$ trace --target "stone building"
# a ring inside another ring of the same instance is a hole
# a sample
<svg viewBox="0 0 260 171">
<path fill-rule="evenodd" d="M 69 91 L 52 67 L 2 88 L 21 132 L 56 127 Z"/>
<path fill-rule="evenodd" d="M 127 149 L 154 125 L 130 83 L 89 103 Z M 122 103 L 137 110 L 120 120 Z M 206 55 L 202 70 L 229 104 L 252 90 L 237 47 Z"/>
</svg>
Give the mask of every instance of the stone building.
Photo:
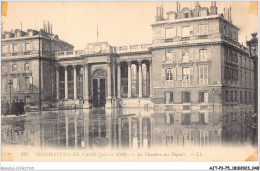
<svg viewBox="0 0 260 171">
<path fill-rule="evenodd" d="M 77 107 L 81 108 L 100 107 L 152 107 L 156 109 L 170 110 L 168 118 L 174 113 L 175 119 L 179 118 L 184 125 L 203 123 L 216 125 L 216 128 L 224 127 L 223 138 L 235 143 L 239 137 L 243 137 L 242 141 L 250 140 L 251 134 L 251 128 L 245 121 L 250 120 L 254 109 L 254 60 L 250 58 L 248 49 L 238 42 L 238 36 L 239 28 L 232 23 L 231 8 L 224 8 L 224 14 L 218 14 L 218 8 L 215 1 L 212 1 L 210 8 L 200 6 L 199 2 L 195 2 L 195 7 L 191 9 L 187 7 L 181 9 L 180 4 L 176 2 L 176 10 L 167 12 L 167 16 L 164 16 L 163 6 L 158 6 L 155 21 L 152 25 L 153 35 L 153 40 L 151 44 L 133 45 L 114 47 L 105 42 L 89 43 L 84 50 L 73 50 L 73 46 L 59 39 L 57 35 L 52 34 L 51 27 L 44 25 L 44 29 L 39 32 L 35 30 L 22 31 L 17 29 L 13 32 L 5 32 L 2 36 L 2 100 L 8 100 L 9 92 L 8 81 L 12 80 L 13 84 L 12 91 L 12 98 L 23 99 L 31 106 L 35 105 L 49 107 L 55 103 L 56 107 Z"/>
<path fill-rule="evenodd" d="M 41 104 L 48 103 L 53 100 L 56 94 L 54 84 L 55 86 L 55 80 L 54 78 L 55 72 L 54 68 L 55 64 L 55 59 L 52 54 L 57 51 L 72 50 L 73 46 L 59 39 L 57 35 L 52 34 L 51 25 L 44 25 L 44 29 L 39 31 L 31 29 L 24 31 L 17 29 L 15 31 L 5 32 L 1 35 L 2 40 L 1 63 L 1 74 L 2 92 L 1 96 L 3 101 L 10 101 L 10 86 L 8 83 L 12 82 L 11 89 L 11 101 L 15 100 L 23 100 L 27 105 L 34 106 L 37 108 L 41 107 Z"/>
</svg>

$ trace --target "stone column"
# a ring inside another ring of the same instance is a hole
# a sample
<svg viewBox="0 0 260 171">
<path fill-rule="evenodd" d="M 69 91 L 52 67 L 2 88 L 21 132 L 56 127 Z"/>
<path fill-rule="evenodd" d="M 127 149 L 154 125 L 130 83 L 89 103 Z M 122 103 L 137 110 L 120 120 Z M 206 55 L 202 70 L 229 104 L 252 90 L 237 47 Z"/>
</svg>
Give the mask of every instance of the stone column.
<svg viewBox="0 0 260 171">
<path fill-rule="evenodd" d="M 74 83 L 74 99 L 77 99 L 77 77 L 76 66 L 73 66 L 73 71 L 74 77 L 73 75 Z"/>
<path fill-rule="evenodd" d="M 68 75 L 67 66 L 64 66 L 65 72 L 65 99 L 68 99 Z"/>
<path fill-rule="evenodd" d="M 132 93 L 130 92 L 132 91 L 131 88 L 132 84 L 131 73 L 131 61 L 129 61 L 127 62 L 128 66 L 128 98 L 131 98 L 132 94 L 131 96 Z"/>
<path fill-rule="evenodd" d="M 139 121 L 139 140 L 140 148 L 142 148 L 143 141 L 142 132 L 142 119 L 140 116 Z"/>
<path fill-rule="evenodd" d="M 118 69 L 117 67 L 117 83 L 118 81 L 117 85 L 118 93 L 118 98 L 121 98 L 121 73 L 120 62 L 118 62 L 117 65 Z"/>
<path fill-rule="evenodd" d="M 89 74 L 88 69 L 89 71 L 88 64 L 84 65 L 86 66 L 82 65 L 84 66 L 84 80 L 83 78 L 84 82 L 84 88 L 83 86 L 84 97 L 84 101 L 83 108 L 87 108 L 91 107 L 89 105 L 89 80 L 88 78 Z"/>
<path fill-rule="evenodd" d="M 60 99 L 59 90 L 59 67 L 57 67 L 56 70 L 56 98 L 59 99 Z"/>
<path fill-rule="evenodd" d="M 128 118 L 129 122 L 129 128 L 128 126 L 129 130 L 129 148 L 133 147 L 132 146 L 132 118 L 130 117 Z"/>
<path fill-rule="evenodd" d="M 111 102 L 111 64 L 108 64 L 107 67 L 107 91 L 106 106 L 104 107 L 108 108 L 111 108 L 112 103 Z"/>
<path fill-rule="evenodd" d="M 78 143 L 78 136 L 77 123 L 77 116 L 75 113 L 74 118 L 74 129 L 75 143 L 75 147 L 77 147 Z"/>
<path fill-rule="evenodd" d="M 150 97 L 153 97 L 153 74 L 152 71 L 153 73 L 152 68 L 152 61 L 150 61 L 149 71 L 150 77 Z"/>
<path fill-rule="evenodd" d="M 142 61 L 138 61 L 139 71 L 139 97 L 142 97 Z"/>
</svg>

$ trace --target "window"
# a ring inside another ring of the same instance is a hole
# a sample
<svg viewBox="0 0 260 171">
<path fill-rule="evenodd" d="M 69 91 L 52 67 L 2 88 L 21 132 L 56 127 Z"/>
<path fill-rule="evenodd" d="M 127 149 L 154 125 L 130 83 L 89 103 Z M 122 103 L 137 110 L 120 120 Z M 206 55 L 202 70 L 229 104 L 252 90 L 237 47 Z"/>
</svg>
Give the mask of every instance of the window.
<svg viewBox="0 0 260 171">
<path fill-rule="evenodd" d="M 208 25 L 204 24 L 201 24 L 199 27 L 199 34 L 206 35 L 204 34 L 208 34 Z"/>
<path fill-rule="evenodd" d="M 235 95 L 234 94 L 235 98 L 235 102 L 239 101 L 238 100 L 237 91 L 234 91 Z"/>
<path fill-rule="evenodd" d="M 14 44 L 13 47 L 13 51 L 15 52 L 19 51 L 19 48 L 17 44 Z"/>
<path fill-rule="evenodd" d="M 226 102 L 229 102 L 229 93 L 227 89 L 226 92 Z"/>
<path fill-rule="evenodd" d="M 165 57 L 166 55 L 166 61 L 172 61 L 173 59 L 173 53 L 171 52 L 166 52 Z"/>
<path fill-rule="evenodd" d="M 187 27 L 182 27 L 182 37 L 186 37 L 190 36 L 190 27 L 189 26 Z"/>
<path fill-rule="evenodd" d="M 252 101 L 251 97 L 252 98 L 251 96 L 251 92 L 249 92 L 249 103 L 251 103 L 251 99 Z"/>
<path fill-rule="evenodd" d="M 182 103 L 190 103 L 190 92 L 182 92 Z"/>
<path fill-rule="evenodd" d="M 200 51 L 200 60 L 207 60 L 207 49 L 200 49 L 199 53 Z"/>
<path fill-rule="evenodd" d="M 169 103 L 173 103 L 173 92 L 166 92 L 166 100 L 165 98 L 167 105 Z"/>
<path fill-rule="evenodd" d="M 201 124 L 205 124 L 205 114 L 203 113 L 199 113 L 199 123 Z"/>
<path fill-rule="evenodd" d="M 30 97 L 26 97 L 25 99 L 25 103 L 28 107 L 30 104 Z"/>
<path fill-rule="evenodd" d="M 249 86 L 251 86 L 251 73 L 249 71 Z"/>
<path fill-rule="evenodd" d="M 190 83 L 190 68 L 188 67 L 183 67 L 182 70 L 182 84 L 185 85 L 189 85 Z"/>
<path fill-rule="evenodd" d="M 243 99 L 242 94 L 243 94 L 241 90 L 240 92 L 240 104 L 244 103 L 243 102 Z"/>
<path fill-rule="evenodd" d="M 182 51 L 182 58 L 183 62 L 189 62 L 190 56 L 189 58 L 189 53 L 186 51 Z"/>
<path fill-rule="evenodd" d="M 7 45 L 3 45 L 2 48 L 2 54 L 5 53 L 9 52 L 8 51 L 8 46 Z"/>
<path fill-rule="evenodd" d="M 208 66 L 199 66 L 199 83 L 202 84 L 208 84 Z"/>
<path fill-rule="evenodd" d="M 18 65 L 14 64 L 12 66 L 12 71 L 17 71 L 17 66 Z"/>
<path fill-rule="evenodd" d="M 245 92 L 245 99 L 244 103 L 246 104 L 248 101 L 247 96 L 247 92 Z"/>
<path fill-rule="evenodd" d="M 30 69 L 30 65 L 31 64 L 27 63 L 25 65 L 25 69 L 24 67 L 25 71 L 29 71 Z"/>
<path fill-rule="evenodd" d="M 240 70 L 240 85 L 243 85 L 242 72 L 242 70 Z"/>
<path fill-rule="evenodd" d="M 208 101 L 208 93 L 206 92 L 199 92 L 199 103 L 207 103 Z"/>
<path fill-rule="evenodd" d="M 1 67 L 1 73 L 3 73 L 7 72 L 6 67 L 7 66 L 3 65 Z"/>
<path fill-rule="evenodd" d="M 176 37 L 176 28 L 166 28 L 165 31 L 165 37 L 168 38 Z"/>
<path fill-rule="evenodd" d="M 166 80 L 173 80 L 173 74 L 172 69 L 168 69 L 170 68 L 166 69 Z"/>
<path fill-rule="evenodd" d="M 230 102 L 233 102 L 233 91 L 230 91 Z"/>
<path fill-rule="evenodd" d="M 25 90 L 33 90 L 33 77 L 25 77 Z"/>
<path fill-rule="evenodd" d="M 18 91 L 19 91 L 19 79 L 17 78 L 13 78 L 13 90 Z"/>
<path fill-rule="evenodd" d="M 247 77 L 247 73 L 248 72 L 244 71 L 245 84 L 246 87 L 247 85 L 247 80 L 246 82 Z"/>
<path fill-rule="evenodd" d="M 188 18 L 189 16 L 189 14 L 187 13 L 183 13 L 183 18 Z"/>
<path fill-rule="evenodd" d="M 25 51 L 30 51 L 31 50 L 31 46 L 30 43 L 25 43 Z"/>
<path fill-rule="evenodd" d="M 182 125 L 190 125 L 191 121 L 190 116 L 190 114 L 182 114 Z"/>
</svg>

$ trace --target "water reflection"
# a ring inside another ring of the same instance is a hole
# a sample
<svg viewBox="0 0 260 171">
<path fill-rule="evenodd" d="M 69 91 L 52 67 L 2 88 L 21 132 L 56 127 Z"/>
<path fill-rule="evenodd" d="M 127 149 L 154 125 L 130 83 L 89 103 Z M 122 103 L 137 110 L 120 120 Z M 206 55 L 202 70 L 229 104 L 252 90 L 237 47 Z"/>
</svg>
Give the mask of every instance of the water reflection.
<svg viewBox="0 0 260 171">
<path fill-rule="evenodd" d="M 136 149 L 140 148 L 145 149 L 155 146 L 166 147 L 181 147 L 196 146 L 203 147 L 222 143 L 222 128 L 221 124 L 217 124 L 194 122 L 188 119 L 184 114 L 172 113 L 165 111 L 155 111 L 147 109 L 105 109 L 98 108 L 96 109 L 86 109 L 42 112 L 38 113 L 30 113 L 26 116 L 20 117 L 6 118 L 2 119 L 2 144 L 11 144 L 46 147 L 67 148 L 100 148 L 104 147 L 119 148 L 131 148 Z"/>
</svg>

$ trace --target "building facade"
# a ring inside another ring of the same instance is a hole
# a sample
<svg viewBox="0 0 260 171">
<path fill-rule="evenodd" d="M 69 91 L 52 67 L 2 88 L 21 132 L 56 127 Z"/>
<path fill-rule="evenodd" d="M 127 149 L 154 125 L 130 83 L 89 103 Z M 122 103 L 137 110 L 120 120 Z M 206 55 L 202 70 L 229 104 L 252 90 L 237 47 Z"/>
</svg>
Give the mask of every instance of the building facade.
<svg viewBox="0 0 260 171">
<path fill-rule="evenodd" d="M 197 124 L 201 123 L 214 125 L 216 129 L 225 128 L 222 136 L 230 142 L 249 141 L 252 137 L 250 125 L 246 125 L 254 112 L 254 84 L 254 61 L 249 55 L 249 50 L 238 42 L 238 36 L 239 28 L 232 23 L 231 8 L 225 8 L 224 14 L 218 14 L 218 8 L 215 2 L 211 2 L 210 8 L 202 7 L 197 1 L 193 10 L 187 7 L 181 9 L 179 3 L 177 2 L 175 11 L 169 11 L 165 17 L 163 7 L 158 5 L 154 24 L 152 24 L 153 40 L 151 44 L 133 45 L 116 47 L 104 42 L 89 43 L 84 50 L 73 51 L 73 46 L 59 39 L 57 35 L 52 34 L 50 27 L 45 28 L 39 32 L 34 30 L 9 32 L 2 33 L 2 100 L 8 100 L 9 94 L 8 81 L 12 79 L 12 98 L 24 99 L 29 106 L 37 105 L 43 108 L 53 105 L 64 108 L 72 106 L 82 108 L 98 107 L 103 106 L 108 108 L 115 107 L 152 107 L 156 110 L 168 110 L 175 113 L 180 117 L 183 125 Z"/>
</svg>

